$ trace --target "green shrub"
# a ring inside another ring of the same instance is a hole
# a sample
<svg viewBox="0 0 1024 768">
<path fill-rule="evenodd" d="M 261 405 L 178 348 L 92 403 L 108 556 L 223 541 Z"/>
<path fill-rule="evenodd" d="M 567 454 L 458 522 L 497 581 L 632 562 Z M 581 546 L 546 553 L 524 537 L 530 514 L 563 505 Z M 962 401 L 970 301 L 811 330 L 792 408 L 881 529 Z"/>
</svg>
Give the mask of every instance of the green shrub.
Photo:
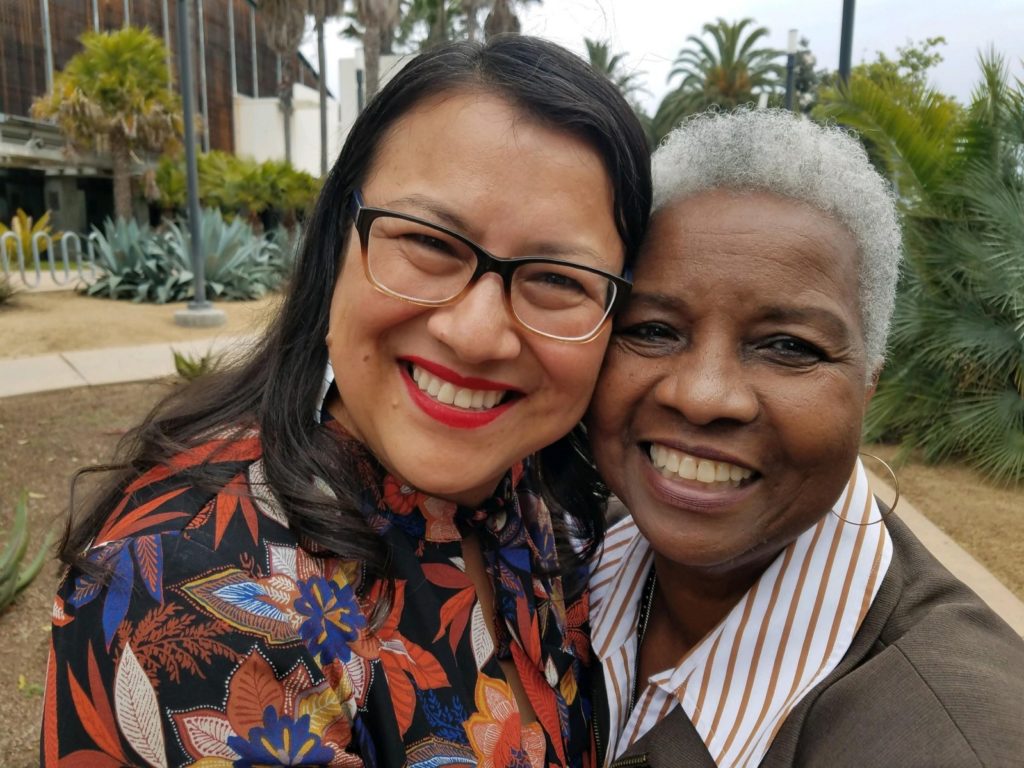
<svg viewBox="0 0 1024 768">
<path fill-rule="evenodd" d="M 27 494 L 23 490 L 16 505 L 12 531 L 0 555 L 0 612 L 4 611 L 25 588 L 29 586 L 41 570 L 53 539 L 52 531 L 47 534 L 42 545 L 27 567 L 22 568 L 21 563 L 27 551 L 28 536 Z"/>
<path fill-rule="evenodd" d="M 34 265 L 34 259 L 32 242 L 36 234 L 44 232 L 49 238 L 40 238 L 38 247 L 41 256 L 48 248 L 50 238 L 56 239 L 61 233 L 53 232 L 49 222 L 50 218 L 50 211 L 46 211 L 38 220 L 34 220 L 19 208 L 11 221 L 9 226 L 0 221 L 0 239 L 8 232 L 14 233 L 16 241 L 10 237 L 3 239 L 6 254 L 11 263 L 16 263 L 18 243 L 20 243 L 25 265 Z"/>
<path fill-rule="evenodd" d="M 217 208 L 228 220 L 240 215 L 255 224 L 261 217 L 269 213 L 290 225 L 313 204 L 319 191 L 320 182 L 309 174 L 294 168 L 284 161 L 267 161 L 259 164 L 254 160 L 215 150 L 197 157 L 197 166 L 200 204 L 205 208 Z M 182 211 L 186 202 L 186 185 L 184 164 L 181 159 L 163 157 L 155 171 L 155 182 L 160 194 L 158 200 L 161 208 L 168 211 Z"/>
</svg>

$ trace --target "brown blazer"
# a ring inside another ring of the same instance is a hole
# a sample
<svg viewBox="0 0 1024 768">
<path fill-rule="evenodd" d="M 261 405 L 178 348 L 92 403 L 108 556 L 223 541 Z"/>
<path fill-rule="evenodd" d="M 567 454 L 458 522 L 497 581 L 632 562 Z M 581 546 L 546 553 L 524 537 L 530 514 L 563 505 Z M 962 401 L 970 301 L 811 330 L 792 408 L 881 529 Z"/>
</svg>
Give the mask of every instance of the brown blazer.
<svg viewBox="0 0 1024 768">
<path fill-rule="evenodd" d="M 995 768 L 1024 766 L 1024 641 L 971 591 L 942 567 L 899 520 L 891 517 L 886 520 L 894 546 L 894 556 L 876 598 L 845 657 L 831 674 L 811 691 L 788 716 L 761 764 L 762 768 L 804 766 L 837 768 L 964 768 L 979 766 Z M 714 761 L 683 710 L 678 707 L 610 766 L 629 766 L 715 768 Z M 607 721 L 607 711 L 595 700 L 598 728 Z"/>
</svg>

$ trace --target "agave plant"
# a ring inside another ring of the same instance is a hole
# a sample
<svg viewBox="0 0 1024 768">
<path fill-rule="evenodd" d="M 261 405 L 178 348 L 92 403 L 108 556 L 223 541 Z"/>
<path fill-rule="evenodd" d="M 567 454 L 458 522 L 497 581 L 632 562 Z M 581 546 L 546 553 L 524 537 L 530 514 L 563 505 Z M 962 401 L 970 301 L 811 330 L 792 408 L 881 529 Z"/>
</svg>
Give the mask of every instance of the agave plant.
<svg viewBox="0 0 1024 768">
<path fill-rule="evenodd" d="M 192 381 L 213 372 L 220 364 L 222 356 L 211 352 L 197 356 L 172 350 L 176 372 L 183 380 Z"/>
<path fill-rule="evenodd" d="M 88 295 L 109 297 L 115 299 L 127 298 L 135 302 L 163 303 L 186 300 L 190 295 L 193 276 L 188 261 L 169 259 L 161 237 L 153 232 L 148 225 L 139 225 L 136 221 L 119 219 L 115 222 L 107 218 L 102 233 L 94 227 L 94 238 L 97 265 L 103 272 L 100 278 L 84 290 Z"/>
<path fill-rule="evenodd" d="M 41 570 L 53 540 L 52 532 L 47 534 L 42 545 L 31 561 L 23 569 L 22 562 L 27 552 L 28 537 L 27 493 L 22 492 L 16 505 L 12 531 L 0 555 L 0 612 L 4 611 L 23 590 L 28 587 Z"/>
<path fill-rule="evenodd" d="M 240 218 L 227 222 L 217 209 L 205 209 L 201 214 L 200 229 L 201 251 L 204 255 L 206 284 L 212 295 L 221 299 L 240 300 L 259 298 L 280 285 L 288 269 L 288 265 L 278 246 L 254 232 L 251 225 Z M 190 233 L 183 223 L 169 222 L 163 241 L 168 258 L 183 269 L 190 264 Z"/>
</svg>

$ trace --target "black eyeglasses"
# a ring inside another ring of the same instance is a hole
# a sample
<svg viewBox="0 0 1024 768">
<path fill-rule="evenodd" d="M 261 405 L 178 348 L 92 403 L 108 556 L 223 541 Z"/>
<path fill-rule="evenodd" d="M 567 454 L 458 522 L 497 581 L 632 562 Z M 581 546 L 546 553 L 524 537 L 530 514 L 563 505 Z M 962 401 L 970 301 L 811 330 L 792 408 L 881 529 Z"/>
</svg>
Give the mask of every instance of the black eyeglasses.
<svg viewBox="0 0 1024 768">
<path fill-rule="evenodd" d="M 377 289 L 390 296 L 423 306 L 445 306 L 457 302 L 482 275 L 493 272 L 502 278 L 507 306 L 518 322 L 531 331 L 547 337 L 569 342 L 586 342 L 596 337 L 608 319 L 628 298 L 631 286 L 627 279 L 585 265 L 544 257 L 498 258 L 459 233 L 412 215 L 366 206 L 358 189 L 351 197 L 356 230 L 359 234 L 366 277 Z"/>
</svg>

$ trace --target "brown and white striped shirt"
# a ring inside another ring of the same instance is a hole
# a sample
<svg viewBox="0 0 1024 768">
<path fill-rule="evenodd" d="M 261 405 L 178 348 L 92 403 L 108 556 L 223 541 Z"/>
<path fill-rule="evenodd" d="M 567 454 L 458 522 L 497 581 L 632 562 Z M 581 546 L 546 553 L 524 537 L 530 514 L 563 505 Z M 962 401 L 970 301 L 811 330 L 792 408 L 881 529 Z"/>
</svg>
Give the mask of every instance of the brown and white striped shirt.
<svg viewBox="0 0 1024 768">
<path fill-rule="evenodd" d="M 674 666 L 651 676 L 639 693 L 634 709 L 627 713 L 636 667 L 636 630 L 642 590 L 654 558 L 651 548 L 628 516 L 609 531 L 601 558 L 591 578 L 591 616 L 593 647 L 603 663 L 610 710 L 609 761 L 615 758 L 679 705 L 683 707 L 718 766 L 758 766 L 787 715 L 812 688 L 832 671 L 847 651 L 878 590 L 892 557 L 892 544 L 869 487 L 867 476 L 858 460 L 848 484 L 833 510 L 784 549 L 724 620 Z M 844 523 L 841 518 L 862 524 Z"/>
</svg>

